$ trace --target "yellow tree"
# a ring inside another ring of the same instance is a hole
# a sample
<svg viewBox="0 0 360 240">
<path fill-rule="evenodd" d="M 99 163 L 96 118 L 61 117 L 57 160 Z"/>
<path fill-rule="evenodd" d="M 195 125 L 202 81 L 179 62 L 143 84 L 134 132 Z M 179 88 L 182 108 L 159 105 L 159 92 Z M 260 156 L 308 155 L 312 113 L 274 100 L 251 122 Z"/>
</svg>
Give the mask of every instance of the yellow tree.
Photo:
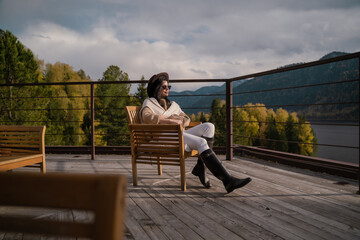
<svg viewBox="0 0 360 240">
<path fill-rule="evenodd" d="M 296 113 L 288 113 L 285 109 L 279 108 L 275 113 L 273 109 L 266 109 L 265 105 L 257 103 L 257 104 L 248 103 L 242 107 L 239 113 L 234 116 L 234 123 L 238 122 L 242 123 L 235 126 L 234 135 L 239 136 L 243 136 L 243 138 L 237 137 L 235 143 L 247 145 L 252 145 L 257 146 L 261 145 L 266 146 L 274 150 L 285 151 L 306 155 L 314 155 L 316 151 L 316 146 L 312 144 L 317 142 L 314 132 L 309 124 L 304 117 L 298 118 Z"/>
<path fill-rule="evenodd" d="M 233 134 L 238 136 L 236 142 L 236 143 L 244 145 L 248 145 L 252 146 L 256 140 L 258 136 L 259 132 L 259 125 L 256 118 L 254 116 L 250 116 L 248 110 L 247 112 L 246 108 L 241 108 L 238 114 L 234 115 L 234 121 L 239 123 L 234 127 L 234 129 L 235 133 Z"/>
<path fill-rule="evenodd" d="M 258 125 L 257 129 L 258 129 L 256 136 L 252 141 L 254 145 L 260 145 L 261 141 L 259 140 L 265 138 L 266 124 L 265 124 L 267 116 L 267 110 L 264 104 L 256 103 L 255 105 L 251 103 L 248 103 L 242 108 L 248 113 L 250 122 L 254 124 L 254 125 Z M 250 126 L 252 127 L 252 131 L 254 130 L 254 126 Z M 253 131 L 252 134 L 254 134 Z"/>
<path fill-rule="evenodd" d="M 264 145 L 265 145 L 271 149 L 276 150 L 282 151 L 286 151 L 289 149 L 288 148 L 285 130 L 285 122 L 287 118 L 288 114 L 286 110 L 280 109 L 278 109 L 275 114 L 271 108 L 271 111 L 268 111 L 268 115 L 267 120 L 265 133 L 266 137 L 266 141 L 264 141 Z"/>
<path fill-rule="evenodd" d="M 81 127 L 81 122 L 87 110 L 89 101 L 86 97 L 90 92 L 89 86 L 77 85 L 52 85 L 49 90 L 49 95 L 52 99 L 48 105 L 48 119 L 50 120 L 48 124 L 48 132 L 51 133 L 47 139 L 48 144 L 60 145 L 69 144 L 69 145 L 80 144 L 84 142 L 86 137 L 83 134 Z M 45 70 L 45 80 L 48 82 L 75 82 L 90 81 L 85 75 L 84 71 L 75 72 L 71 66 L 63 63 L 58 62 L 53 65 L 51 64 L 47 64 Z"/>
<path fill-rule="evenodd" d="M 316 147 L 312 144 L 316 144 L 317 142 L 314 132 L 310 125 L 308 121 L 304 120 L 306 119 L 302 117 L 298 119 L 300 120 L 299 121 L 298 128 L 299 126 L 298 134 L 298 138 L 300 142 L 304 143 L 305 144 L 300 144 L 300 154 L 304 155 L 313 156 L 316 151 Z"/>
<path fill-rule="evenodd" d="M 285 134 L 285 125 L 287 118 L 288 120 L 289 114 L 286 110 L 285 110 L 282 108 L 278 108 L 276 111 L 275 117 L 276 127 L 279 134 Z"/>
</svg>

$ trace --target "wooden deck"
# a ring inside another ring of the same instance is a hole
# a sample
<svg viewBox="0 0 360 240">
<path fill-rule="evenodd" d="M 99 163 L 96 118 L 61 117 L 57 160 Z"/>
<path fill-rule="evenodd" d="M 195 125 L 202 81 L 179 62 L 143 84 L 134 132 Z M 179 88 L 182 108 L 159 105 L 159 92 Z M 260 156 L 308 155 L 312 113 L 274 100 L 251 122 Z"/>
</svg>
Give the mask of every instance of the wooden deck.
<svg viewBox="0 0 360 240">
<path fill-rule="evenodd" d="M 330 239 L 360 239 L 360 196 L 355 194 L 358 188 L 357 181 L 321 174 L 257 160 L 237 158 L 230 162 L 226 160 L 224 164 L 231 174 L 238 177 L 250 176 L 253 180 L 250 184 L 227 195 L 221 182 L 209 174 L 213 187 L 209 189 L 204 189 L 197 178 L 190 173 L 196 162 L 195 158 L 188 159 L 186 164 L 187 192 L 180 191 L 179 167 L 164 166 L 162 176 L 158 176 L 156 166 L 146 165 L 141 165 L 138 172 L 139 182 L 139 187 L 132 187 L 130 156 L 110 155 L 98 155 L 95 161 L 89 160 L 89 156 L 81 155 L 47 155 L 47 172 L 70 172 L 124 174 L 129 178 L 128 191 L 125 239 L 239 239 Z M 0 233 L 0 239 L 31 239 L 19 235 Z M 30 171 L 26 167 L 16 171 Z M 0 213 L 8 210 L 0 209 Z M 67 214 L 56 212 L 52 214 Z M 77 213 L 72 213 L 75 218 Z"/>
</svg>

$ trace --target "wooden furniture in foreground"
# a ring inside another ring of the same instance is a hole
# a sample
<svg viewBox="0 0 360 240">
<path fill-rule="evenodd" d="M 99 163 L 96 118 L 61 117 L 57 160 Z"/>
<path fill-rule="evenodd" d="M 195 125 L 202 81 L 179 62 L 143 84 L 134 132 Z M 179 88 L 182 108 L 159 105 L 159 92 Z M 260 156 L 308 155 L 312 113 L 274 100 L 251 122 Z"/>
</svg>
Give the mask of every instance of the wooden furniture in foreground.
<svg viewBox="0 0 360 240">
<path fill-rule="evenodd" d="M 43 174 L 30 172 L 14 172 L 10 173 L 0 173 L 0 206 L 36 207 L 48 209 L 52 208 L 59 209 L 69 209 L 91 211 L 94 215 L 94 222 L 76 222 L 66 219 L 49 219 L 43 218 L 39 219 L 26 217 L 6 215 L 0 215 L 0 232 L 10 232 L 34 234 L 40 234 L 52 236 L 63 236 L 96 239 L 100 240 L 115 239 L 123 239 L 125 204 L 127 180 L 125 176 L 117 175 L 53 173 Z"/>
<path fill-rule="evenodd" d="M 171 165 L 180 166 L 181 184 L 181 189 L 186 192 L 185 160 L 187 157 L 194 156 L 199 153 L 195 150 L 187 153 L 184 148 L 183 132 L 183 128 L 181 125 L 159 124 L 140 124 L 139 112 L 142 107 L 136 106 L 126 106 L 126 111 L 129 124 L 128 125 L 130 133 L 132 160 L 132 167 L 133 185 L 137 186 L 138 183 L 137 178 L 137 164 L 157 164 L 158 168 L 158 174 L 162 175 L 162 165 Z M 197 125 L 200 122 L 192 122 L 190 127 Z"/>
<path fill-rule="evenodd" d="M 21 167 L 28 166 L 38 167 L 41 169 L 42 173 L 46 173 L 45 150 L 45 142 L 44 144 L 46 126 L 0 126 L 0 171 L 6 171 Z"/>
</svg>

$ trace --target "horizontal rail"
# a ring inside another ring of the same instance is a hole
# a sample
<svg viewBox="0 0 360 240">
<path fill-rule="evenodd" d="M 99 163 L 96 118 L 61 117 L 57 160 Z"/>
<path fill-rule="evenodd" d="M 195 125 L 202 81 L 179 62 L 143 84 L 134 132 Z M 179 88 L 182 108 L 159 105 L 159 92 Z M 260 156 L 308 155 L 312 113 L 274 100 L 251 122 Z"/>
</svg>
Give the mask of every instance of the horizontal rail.
<svg viewBox="0 0 360 240">
<path fill-rule="evenodd" d="M 270 105 L 262 106 L 258 105 L 248 106 L 236 106 L 232 108 L 253 108 L 276 107 L 276 108 L 283 107 L 287 107 L 292 106 L 290 107 L 308 106 L 316 106 L 333 105 L 356 105 L 360 103 L 358 102 L 334 102 L 332 103 L 318 103 L 300 104 L 287 104 L 279 105 L 281 104 L 275 105 Z"/>
<path fill-rule="evenodd" d="M 307 121 L 309 122 L 294 122 L 291 124 L 302 125 L 320 125 L 337 126 L 350 126 L 348 127 L 355 126 L 360 126 L 360 124 L 350 123 L 337 123 L 319 122 L 313 122 Z M 246 121 L 240 120 L 242 121 L 234 120 L 232 122 L 239 122 L 254 123 L 258 123 L 271 124 L 274 122 L 262 121 Z M 276 122 L 276 124 L 287 124 L 287 122 Z"/>
<path fill-rule="evenodd" d="M 286 90 L 293 89 L 305 88 L 312 87 L 322 86 L 340 84 L 357 82 L 360 80 L 358 79 L 354 79 L 352 80 L 347 80 L 332 82 L 323 83 L 315 84 L 310 84 L 298 86 L 285 87 L 281 88 L 267 89 L 250 91 L 233 93 L 233 95 L 248 94 L 258 93 L 274 91 Z"/>
<path fill-rule="evenodd" d="M 320 146 L 337 147 L 343 148 L 356 149 L 360 149 L 360 147 L 358 146 L 339 145 L 329 144 L 318 144 L 297 141 L 281 140 L 272 139 L 266 138 L 253 137 L 241 135 L 234 134 L 233 136 L 235 137 L 248 138 L 260 140 L 266 141 L 277 142 L 289 143 L 298 144 L 312 145 L 316 146 Z"/>
</svg>

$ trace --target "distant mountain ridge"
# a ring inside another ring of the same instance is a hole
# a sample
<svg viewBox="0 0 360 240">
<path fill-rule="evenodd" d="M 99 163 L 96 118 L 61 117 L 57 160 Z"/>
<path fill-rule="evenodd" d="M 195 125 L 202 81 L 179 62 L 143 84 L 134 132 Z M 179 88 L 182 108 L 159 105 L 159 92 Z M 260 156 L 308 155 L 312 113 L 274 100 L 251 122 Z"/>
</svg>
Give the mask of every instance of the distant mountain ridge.
<svg viewBox="0 0 360 240">
<path fill-rule="evenodd" d="M 353 82 L 327 85 L 321 85 L 314 87 L 300 87 L 306 85 L 321 84 L 331 82 L 356 79 L 359 77 L 357 59 L 352 59 L 344 61 L 307 68 L 281 73 L 258 77 L 245 81 L 239 81 L 233 82 L 233 104 L 239 106 L 249 103 L 262 103 L 271 108 L 275 108 L 279 105 L 300 105 L 283 107 L 289 111 L 295 111 L 302 114 L 306 113 L 307 117 L 318 119 L 325 118 L 337 119 L 340 115 L 349 119 L 356 118 L 358 110 L 357 106 L 346 105 L 340 106 L 333 103 L 357 102 L 358 98 L 359 90 L 357 82 Z M 217 97 L 224 100 L 225 87 L 225 83 L 221 86 L 209 86 L 201 88 L 195 91 L 172 92 L 170 98 L 178 103 L 189 114 L 200 112 L 200 111 L 209 112 L 212 101 Z M 344 52 L 332 52 L 322 57 L 321 59 L 331 58 L 348 54 Z M 279 89 L 280 88 L 290 88 L 286 90 L 276 90 L 247 94 L 244 92 L 264 90 Z M 202 94 L 221 94 L 218 96 L 193 96 Z M 311 106 L 307 106 L 314 103 L 323 107 Z M 186 95 L 186 97 L 181 97 L 178 95 Z M 295 65 L 300 63 L 290 64 Z"/>
<path fill-rule="evenodd" d="M 194 106 L 199 107 L 210 106 L 213 99 L 217 97 L 224 99 L 225 89 L 225 82 L 223 85 L 219 86 L 206 86 L 194 91 L 171 92 L 170 99 L 175 101 L 180 104 L 181 107 L 188 113 L 196 113 L 202 111 L 207 112 L 208 110 L 204 108 L 204 109 L 197 110 L 199 109 L 190 109 Z M 243 80 L 239 81 L 233 82 L 233 88 L 238 86 L 242 84 L 248 80 Z M 202 103 L 206 98 L 206 100 L 211 99 L 209 103 L 207 105 L 200 105 L 196 104 L 199 102 L 202 104 Z M 209 95 L 209 94 L 213 96 L 202 96 L 205 95 Z"/>
</svg>

